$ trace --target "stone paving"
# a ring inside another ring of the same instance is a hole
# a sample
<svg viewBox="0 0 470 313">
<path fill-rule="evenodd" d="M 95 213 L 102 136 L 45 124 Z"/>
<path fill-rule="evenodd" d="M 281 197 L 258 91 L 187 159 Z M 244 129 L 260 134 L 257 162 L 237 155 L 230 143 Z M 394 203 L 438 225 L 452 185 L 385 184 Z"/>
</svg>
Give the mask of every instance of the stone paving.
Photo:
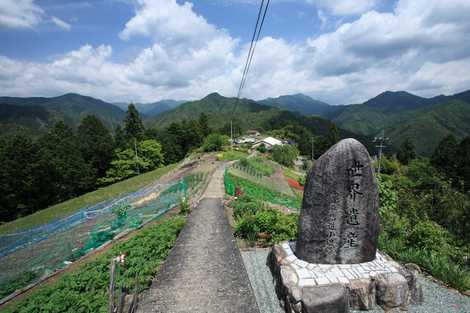
<svg viewBox="0 0 470 313">
<path fill-rule="evenodd" d="M 285 242 L 281 246 L 287 257 L 283 260 L 283 264 L 288 265 L 293 269 L 299 279 L 298 287 L 326 285 L 337 283 L 348 285 L 352 280 L 361 279 L 368 279 L 376 277 L 381 274 L 390 273 L 399 273 L 400 265 L 393 261 L 387 260 L 377 251 L 375 260 L 368 262 L 357 264 L 311 264 L 297 258 L 293 252 L 290 244 Z"/>
<path fill-rule="evenodd" d="M 260 313 L 281 313 L 285 312 L 280 306 L 278 298 L 275 291 L 275 285 L 269 267 L 265 264 L 271 249 L 269 248 L 264 249 L 258 248 L 247 251 L 242 251 L 243 259 L 252 285 L 254 290 L 260 311 Z M 438 284 L 427 278 L 420 275 L 418 278 L 419 283 L 423 286 L 424 299 L 424 303 L 420 305 L 409 305 L 407 313 L 470 313 L 470 297 L 461 294 L 453 290 L 448 289 Z M 367 311 L 369 313 L 385 313 L 382 308 L 375 306 L 372 311 Z M 404 312 L 398 308 L 389 311 L 388 313 L 399 313 Z M 349 313 L 359 313 L 364 311 L 353 310 Z"/>
<path fill-rule="evenodd" d="M 223 168 L 219 168 L 216 172 L 197 208 L 189 215 L 187 223 L 177 240 L 175 246 L 155 278 L 150 288 L 141 297 L 138 312 L 181 313 L 185 312 L 200 313 L 204 312 L 213 313 L 234 312 L 258 313 L 259 311 L 253 291 L 239 251 L 235 243 L 222 203 L 223 189 L 221 185 L 223 181 Z"/>
</svg>

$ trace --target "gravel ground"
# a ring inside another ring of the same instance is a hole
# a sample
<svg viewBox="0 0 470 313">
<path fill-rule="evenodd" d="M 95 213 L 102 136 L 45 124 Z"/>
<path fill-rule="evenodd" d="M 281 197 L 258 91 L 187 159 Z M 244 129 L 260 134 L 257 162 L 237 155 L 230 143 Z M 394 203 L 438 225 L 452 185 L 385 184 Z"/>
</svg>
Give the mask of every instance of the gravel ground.
<svg viewBox="0 0 470 313">
<path fill-rule="evenodd" d="M 266 259 L 270 249 L 253 249 L 255 250 L 242 251 L 242 257 L 257 300 L 260 313 L 283 313 L 274 290 L 271 273 L 266 265 Z M 441 286 L 421 276 L 419 280 L 423 288 L 424 298 L 424 304 L 419 306 L 411 305 L 408 309 L 407 313 L 470 313 L 470 298 L 448 289 Z M 381 313 L 385 312 L 380 308 L 366 312 L 375 313 Z M 388 312 L 393 313 L 404 312 L 397 309 Z M 357 313 L 365 311 L 351 311 L 351 313 Z"/>
</svg>

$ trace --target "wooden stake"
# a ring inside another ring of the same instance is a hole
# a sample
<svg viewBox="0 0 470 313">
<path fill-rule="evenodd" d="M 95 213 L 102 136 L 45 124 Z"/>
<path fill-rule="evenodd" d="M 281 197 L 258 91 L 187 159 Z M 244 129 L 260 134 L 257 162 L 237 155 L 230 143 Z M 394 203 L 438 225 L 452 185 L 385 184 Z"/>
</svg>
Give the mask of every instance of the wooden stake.
<svg viewBox="0 0 470 313">
<path fill-rule="evenodd" d="M 109 291 L 108 308 L 108 312 L 110 313 L 114 313 L 114 308 L 115 308 L 114 303 L 114 299 L 115 279 L 115 271 L 116 267 L 115 260 L 113 259 L 111 260 L 110 273 L 110 281 L 109 288 L 108 293 Z"/>
</svg>

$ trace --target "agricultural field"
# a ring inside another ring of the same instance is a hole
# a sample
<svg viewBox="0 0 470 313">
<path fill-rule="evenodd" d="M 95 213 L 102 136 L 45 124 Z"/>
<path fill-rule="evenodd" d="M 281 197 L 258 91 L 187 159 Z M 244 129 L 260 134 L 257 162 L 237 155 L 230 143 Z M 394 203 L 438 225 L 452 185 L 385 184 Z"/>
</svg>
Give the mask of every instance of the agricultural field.
<svg viewBox="0 0 470 313">
<path fill-rule="evenodd" d="M 227 195 L 236 196 L 229 203 L 230 211 L 233 217 L 234 235 L 239 238 L 240 245 L 265 247 L 284 240 L 294 240 L 297 235 L 297 224 L 302 195 L 292 191 L 283 174 L 281 166 L 271 161 L 258 157 L 242 159 L 225 172 L 224 181 Z"/>
<path fill-rule="evenodd" d="M 230 195 L 236 195 L 237 190 L 254 198 L 257 199 L 275 204 L 285 206 L 290 208 L 296 210 L 300 209 L 301 197 L 289 195 L 287 195 L 276 190 L 268 187 L 265 185 L 258 184 L 252 181 L 235 175 L 228 171 L 227 170 L 224 177 L 224 181 L 227 193 Z"/>
<path fill-rule="evenodd" d="M 16 290 L 47 276 L 59 269 L 64 268 L 87 253 L 101 246 L 107 242 L 158 218 L 176 206 L 180 205 L 184 199 L 197 195 L 201 190 L 207 178 L 206 172 L 194 171 L 192 166 L 184 166 L 175 173 L 173 180 L 161 182 L 157 181 L 133 192 L 127 193 L 113 199 L 80 209 L 76 213 L 25 231 L 0 235 L 0 266 L 3 270 L 0 274 L 0 298 L 7 296 Z"/>
<path fill-rule="evenodd" d="M 238 163 L 243 167 L 254 172 L 255 173 L 264 176 L 271 176 L 274 174 L 275 170 L 274 166 L 270 162 L 265 159 L 261 157 L 252 157 L 250 158 L 245 158 L 241 159 Z"/>
<path fill-rule="evenodd" d="M 80 196 L 61 203 L 27 216 L 19 218 L 11 222 L 0 224 L 0 234 L 4 234 L 16 232 L 38 226 L 66 216 L 76 212 L 82 208 L 96 204 L 119 196 L 125 193 L 136 191 L 152 182 L 176 168 L 178 164 L 172 164 L 141 175 L 137 176 L 131 178 Z"/>
<path fill-rule="evenodd" d="M 121 254 L 126 254 L 125 265 L 119 267 L 116 286 L 133 289 L 137 280 L 140 292 L 149 286 L 153 278 L 174 244 L 178 235 L 185 223 L 185 219 L 182 215 L 164 220 L 160 223 L 151 225 L 140 232 L 130 239 L 119 243 L 95 259 L 86 263 L 73 272 L 64 275 L 55 282 L 35 291 L 24 299 L 7 305 L 4 312 L 13 313 L 40 312 L 55 313 L 76 312 L 79 307 L 81 312 L 107 312 L 108 300 L 108 287 L 110 278 L 109 267 L 111 258 Z"/>
</svg>

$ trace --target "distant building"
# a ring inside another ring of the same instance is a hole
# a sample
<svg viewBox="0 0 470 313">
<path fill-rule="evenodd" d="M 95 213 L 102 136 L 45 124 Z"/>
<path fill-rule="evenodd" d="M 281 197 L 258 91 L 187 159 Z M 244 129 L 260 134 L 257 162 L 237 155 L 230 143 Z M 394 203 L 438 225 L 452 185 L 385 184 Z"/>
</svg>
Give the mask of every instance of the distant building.
<svg viewBox="0 0 470 313">
<path fill-rule="evenodd" d="M 234 140 L 235 144 L 252 144 L 256 142 L 256 139 L 252 137 L 246 136 L 244 137 L 238 138 Z"/>
<path fill-rule="evenodd" d="M 252 130 L 249 130 L 246 132 L 248 136 L 253 137 L 259 137 L 262 135 L 256 130 L 250 129 Z"/>
<path fill-rule="evenodd" d="M 279 145 L 283 145 L 283 143 L 282 141 L 272 137 L 267 137 L 257 142 L 251 147 L 254 149 L 262 145 L 263 145 L 269 150 L 273 148 L 274 146 Z"/>
</svg>

